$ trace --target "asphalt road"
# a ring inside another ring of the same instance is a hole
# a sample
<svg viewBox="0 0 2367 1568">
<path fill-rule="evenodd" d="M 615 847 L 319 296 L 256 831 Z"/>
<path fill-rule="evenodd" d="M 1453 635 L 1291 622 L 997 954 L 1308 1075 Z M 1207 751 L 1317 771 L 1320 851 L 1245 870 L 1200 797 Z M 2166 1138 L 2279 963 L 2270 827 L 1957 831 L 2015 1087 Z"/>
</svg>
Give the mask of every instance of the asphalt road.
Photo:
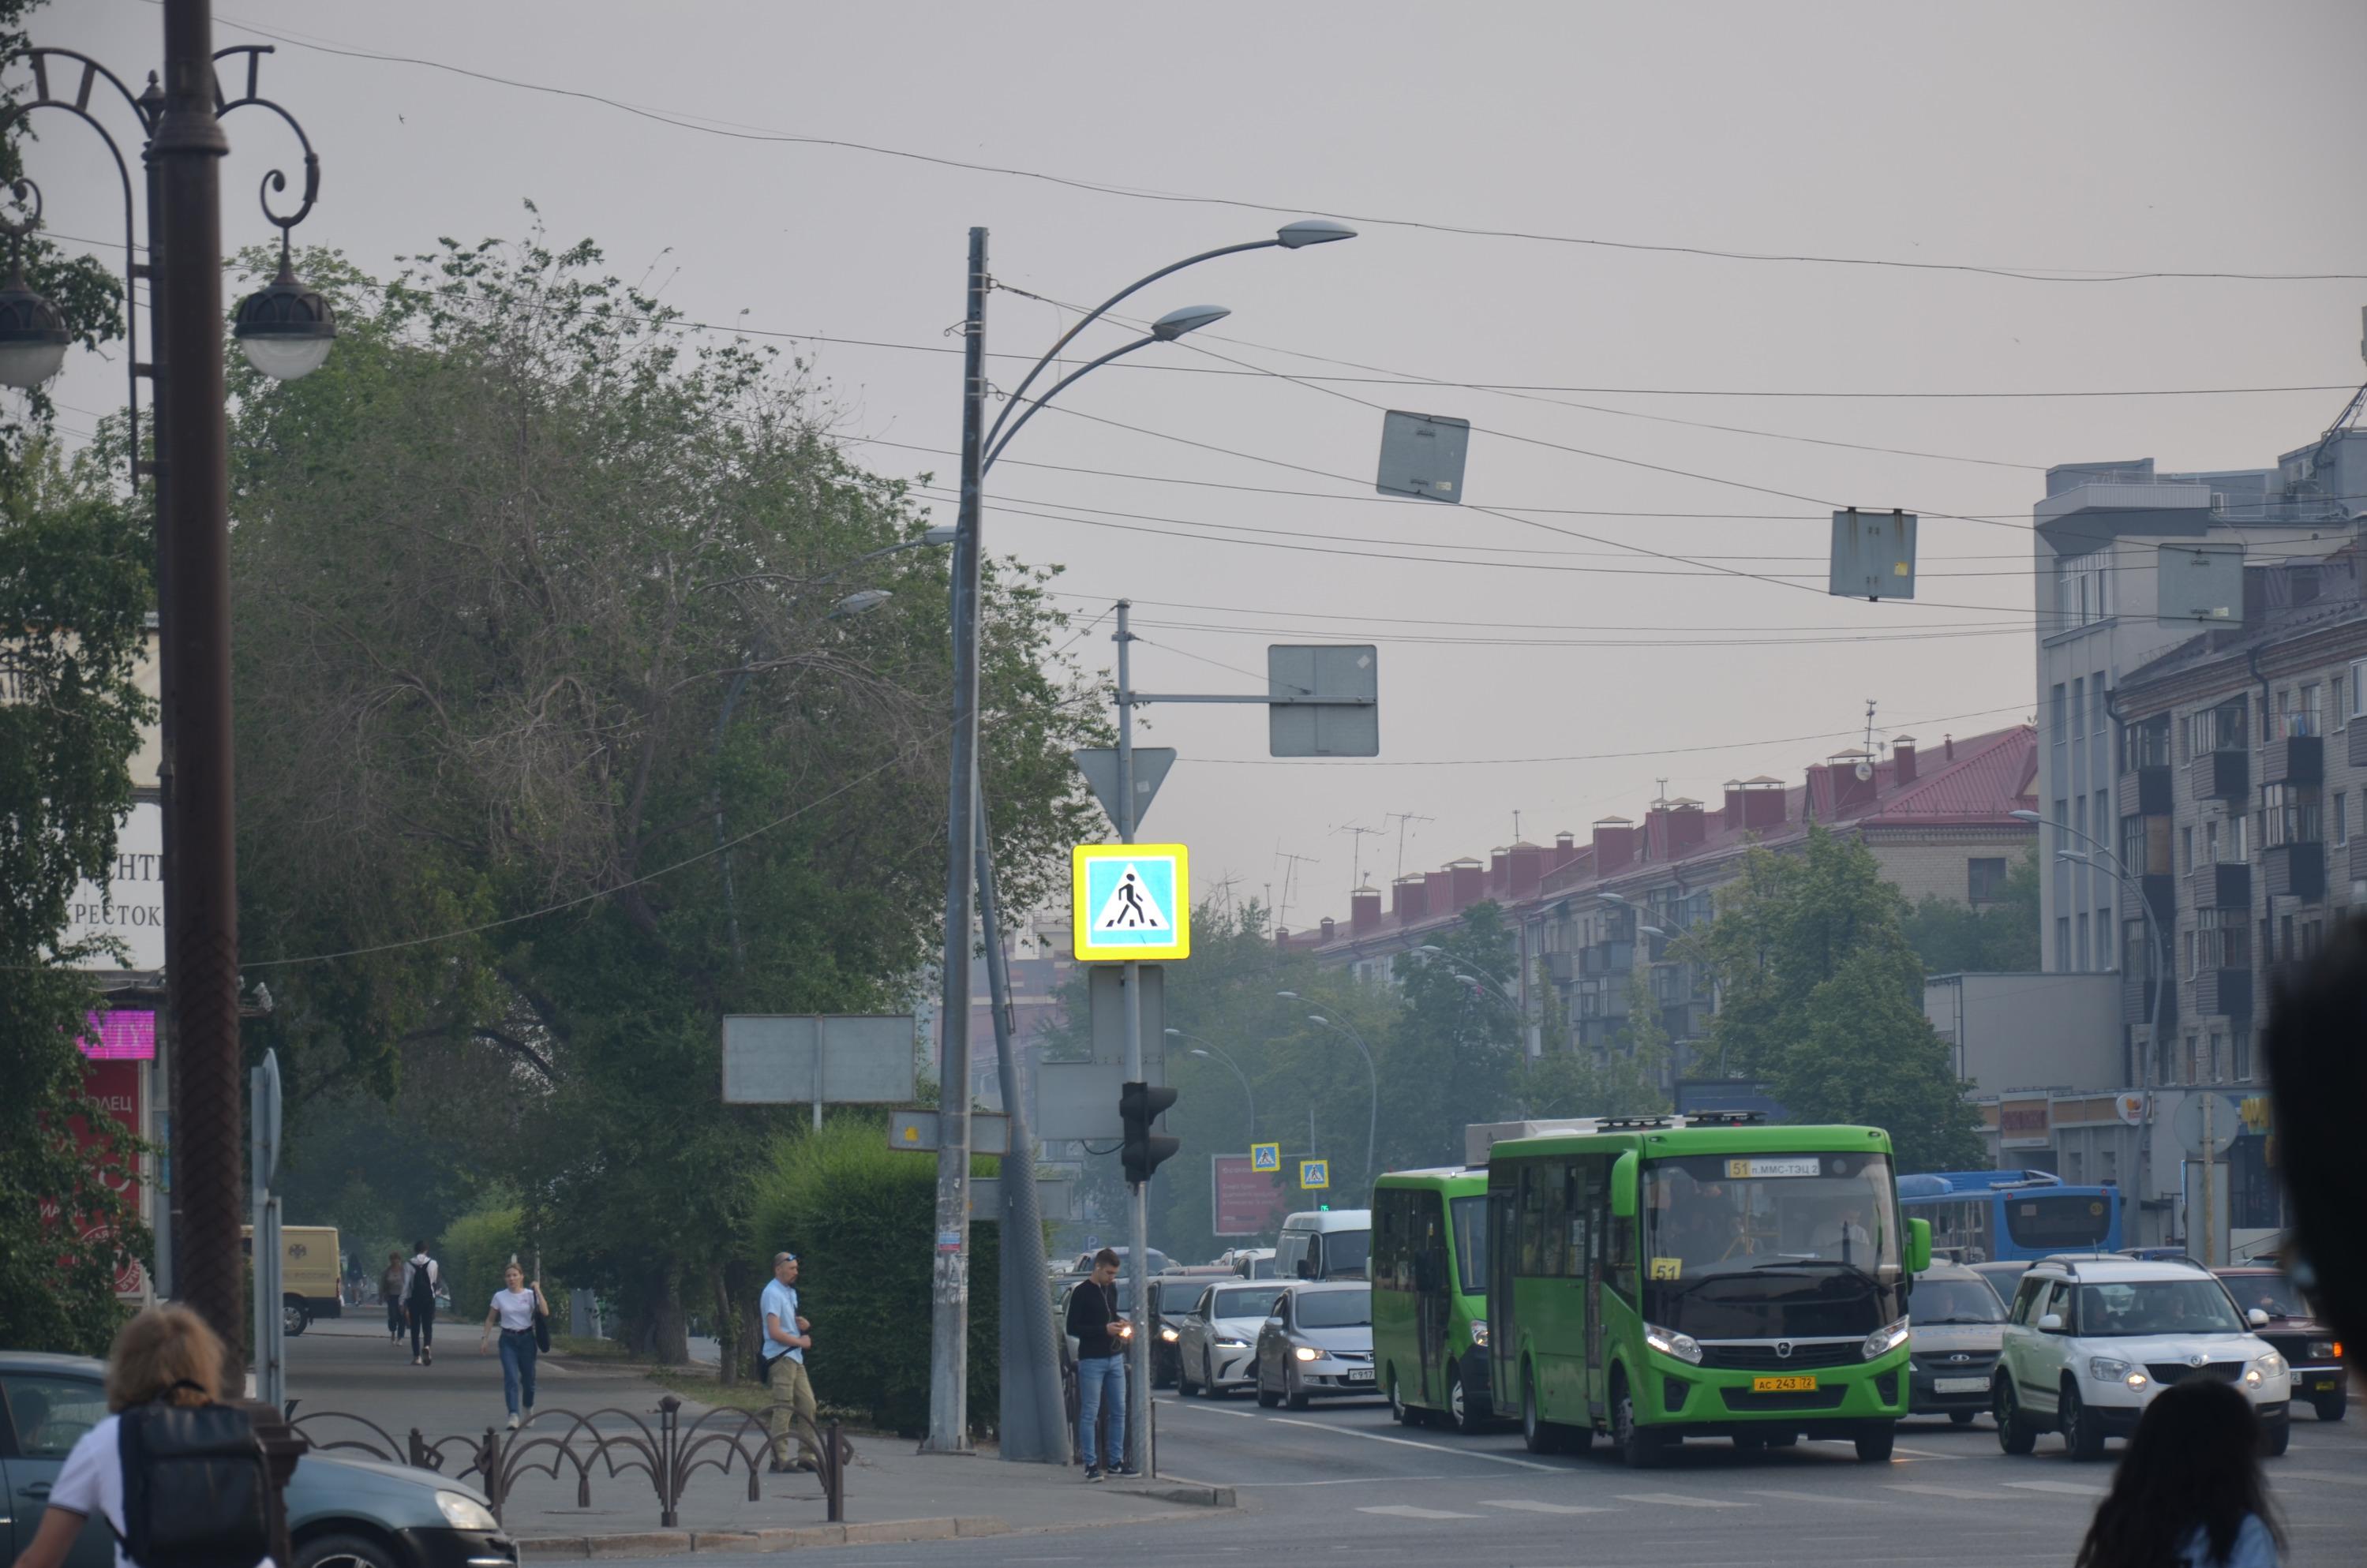
<svg viewBox="0 0 2367 1568">
<path fill-rule="evenodd" d="M 2002 1456 L 1987 1419 L 1969 1428 L 1910 1422 L 1889 1464 L 1861 1464 L 1847 1445 L 1818 1442 L 1745 1458 L 1722 1440 L 1688 1444 L 1661 1470 L 1628 1472 L 1599 1448 L 1586 1456 L 1528 1456 L 1513 1431 L 1472 1438 L 1395 1427 L 1379 1401 L 1319 1405 L 1306 1413 L 1260 1411 L 1247 1397 L 1219 1402 L 1161 1398 L 1158 1414 L 1161 1472 L 1238 1487 L 1241 1509 L 1183 1522 L 914 1545 L 841 1549 L 832 1558 L 847 1567 L 1155 1562 L 1161 1568 L 1286 1558 L 1478 1568 L 1482 1564 L 1678 1568 L 1839 1568 L 1911 1562 L 1931 1568 L 2069 1564 L 2112 1465 L 2075 1463 L 2051 1437 L 2028 1459 Z M 2303 1416 L 2287 1456 L 2268 1465 L 2289 1533 L 2288 1568 L 2356 1564 L 2367 1532 L 2367 1427 L 2358 1420 L 2323 1426 Z M 765 1561 L 698 1554 L 699 1568 Z"/>
</svg>

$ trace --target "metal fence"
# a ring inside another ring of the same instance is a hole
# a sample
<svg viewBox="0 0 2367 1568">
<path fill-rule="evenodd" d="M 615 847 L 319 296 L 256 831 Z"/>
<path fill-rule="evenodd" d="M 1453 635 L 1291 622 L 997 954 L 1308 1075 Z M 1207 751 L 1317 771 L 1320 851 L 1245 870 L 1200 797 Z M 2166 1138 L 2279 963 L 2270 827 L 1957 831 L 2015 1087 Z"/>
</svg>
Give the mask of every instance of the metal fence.
<svg viewBox="0 0 2367 1568">
<path fill-rule="evenodd" d="M 668 1395 L 659 1401 L 654 1428 L 644 1415 L 609 1406 L 584 1413 L 555 1409 L 539 1411 L 514 1432 L 488 1427 L 480 1437 L 456 1436 L 430 1438 L 415 1427 L 401 1440 L 364 1416 L 346 1412 L 325 1411 L 290 1416 L 290 1424 L 319 1452 L 349 1451 L 475 1483 L 487 1495 L 498 1519 L 519 1476 L 543 1473 L 556 1480 L 572 1471 L 576 1482 L 576 1507 L 589 1508 L 594 1480 L 616 1481 L 636 1473 L 651 1487 L 663 1528 L 679 1524 L 679 1506 L 691 1476 L 708 1467 L 729 1475 L 736 1465 L 746 1472 L 748 1502 L 761 1498 L 760 1467 L 769 1455 L 772 1439 L 762 1420 L 747 1411 L 713 1408 L 684 1426 L 679 1397 Z M 821 1474 L 830 1523 L 844 1522 L 845 1447 L 837 1420 L 826 1424 Z M 616 1421 L 605 1431 L 596 1423 L 608 1416 Z"/>
</svg>

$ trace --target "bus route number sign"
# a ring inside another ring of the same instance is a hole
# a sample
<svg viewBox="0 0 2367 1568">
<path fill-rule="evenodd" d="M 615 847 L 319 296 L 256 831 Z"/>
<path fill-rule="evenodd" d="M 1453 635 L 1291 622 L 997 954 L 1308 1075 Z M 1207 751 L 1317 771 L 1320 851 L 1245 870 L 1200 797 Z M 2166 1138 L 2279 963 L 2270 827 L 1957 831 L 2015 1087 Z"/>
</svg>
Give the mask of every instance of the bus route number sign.
<svg viewBox="0 0 2367 1568">
<path fill-rule="evenodd" d="M 1728 1179 L 1745 1179 L 1787 1178 L 1813 1178 L 1821 1174 L 1821 1163 L 1816 1156 L 1806 1156 L 1731 1158 L 1727 1161 Z"/>
</svg>

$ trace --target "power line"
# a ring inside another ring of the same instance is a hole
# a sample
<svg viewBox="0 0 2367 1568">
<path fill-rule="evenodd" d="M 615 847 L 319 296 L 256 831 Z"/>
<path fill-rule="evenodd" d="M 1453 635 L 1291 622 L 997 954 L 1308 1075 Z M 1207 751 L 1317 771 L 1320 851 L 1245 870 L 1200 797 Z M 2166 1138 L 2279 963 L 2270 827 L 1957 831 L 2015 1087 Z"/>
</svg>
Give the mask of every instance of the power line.
<svg viewBox="0 0 2367 1568">
<path fill-rule="evenodd" d="M 216 15 L 220 24 L 296 47 L 334 56 L 433 70 L 515 89 L 591 103 L 678 129 L 735 141 L 810 146 L 1036 182 L 1133 201 L 1229 208 L 1260 213 L 1325 216 L 1349 222 L 1444 234 L 1740 262 L 1877 268 L 1990 276 L 2035 283 L 2103 284 L 2154 280 L 2300 282 L 2367 280 L 2367 273 L 2260 273 L 2216 270 L 2136 269 L 2107 271 L 1995 266 L 1974 264 L 1696 246 L 1478 226 L 1331 209 L 1317 204 L 1279 204 L 1246 198 L 1156 191 L 838 138 L 793 133 L 677 111 L 645 107 L 596 93 L 515 78 L 417 56 L 401 55 L 319 41 Z"/>
</svg>

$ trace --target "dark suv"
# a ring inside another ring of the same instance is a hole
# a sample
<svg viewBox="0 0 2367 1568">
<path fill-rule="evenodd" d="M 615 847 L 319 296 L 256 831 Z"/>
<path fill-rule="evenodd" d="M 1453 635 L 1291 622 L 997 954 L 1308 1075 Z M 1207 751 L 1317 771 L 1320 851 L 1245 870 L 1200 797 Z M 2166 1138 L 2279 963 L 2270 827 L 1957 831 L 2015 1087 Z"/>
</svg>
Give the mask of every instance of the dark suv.
<svg viewBox="0 0 2367 1568">
<path fill-rule="evenodd" d="M 2292 1368 L 2293 1399 L 2309 1403 L 2321 1421 L 2339 1421 L 2344 1417 L 2347 1402 L 2347 1371 L 2343 1362 L 2343 1348 L 2331 1326 L 2322 1322 L 2291 1275 L 2274 1267 L 2233 1267 L 2215 1269 L 2242 1309 L 2265 1311 L 2270 1321 L 2253 1331 L 2282 1354 Z"/>
</svg>

